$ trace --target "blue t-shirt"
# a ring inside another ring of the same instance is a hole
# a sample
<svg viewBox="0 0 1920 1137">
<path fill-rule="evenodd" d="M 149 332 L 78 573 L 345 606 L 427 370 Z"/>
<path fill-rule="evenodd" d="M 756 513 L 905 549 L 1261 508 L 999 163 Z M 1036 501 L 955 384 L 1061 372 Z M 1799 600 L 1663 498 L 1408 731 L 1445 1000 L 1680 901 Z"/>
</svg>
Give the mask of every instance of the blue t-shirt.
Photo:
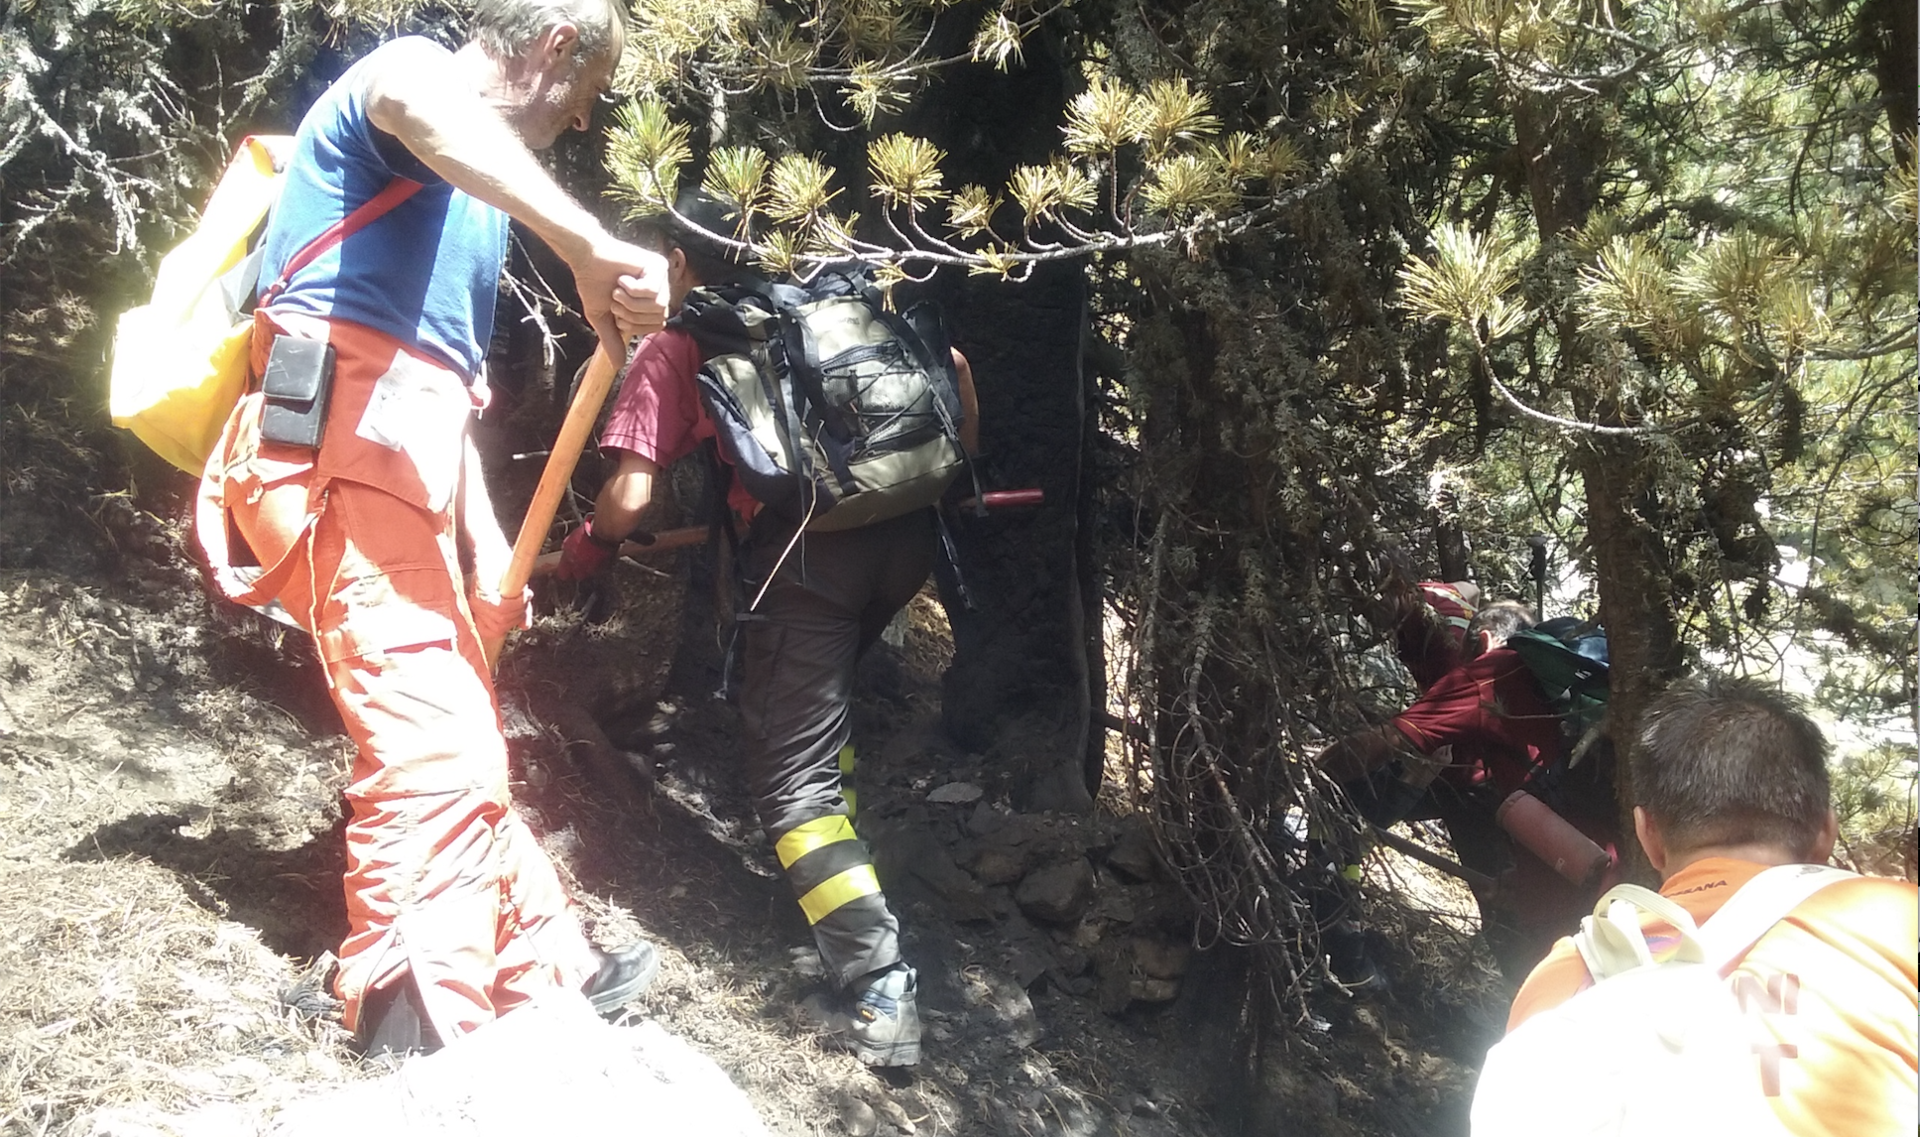
<svg viewBox="0 0 1920 1137">
<path fill-rule="evenodd" d="M 369 66 L 428 66 L 446 50 L 423 37 L 405 37 L 387 43 L 350 68 L 310 109 L 299 126 L 284 186 L 267 233 L 259 287 L 263 294 L 279 278 L 287 261 L 316 236 L 380 192 L 398 175 L 423 183 L 422 190 L 299 270 L 270 307 L 358 323 L 388 334 L 441 360 L 469 379 L 478 372 L 491 336 L 497 290 L 507 248 L 509 221 L 505 214 L 452 187 L 367 119 L 364 76 Z"/>
</svg>

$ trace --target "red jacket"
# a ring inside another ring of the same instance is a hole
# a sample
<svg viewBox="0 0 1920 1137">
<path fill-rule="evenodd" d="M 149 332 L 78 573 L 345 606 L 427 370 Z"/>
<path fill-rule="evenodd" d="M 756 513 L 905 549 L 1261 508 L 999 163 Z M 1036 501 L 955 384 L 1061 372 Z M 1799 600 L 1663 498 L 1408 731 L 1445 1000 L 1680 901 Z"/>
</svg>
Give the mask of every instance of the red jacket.
<svg viewBox="0 0 1920 1137">
<path fill-rule="evenodd" d="M 1531 674 L 1515 651 L 1498 647 L 1456 667 L 1427 689 L 1415 703 L 1391 721 L 1420 752 L 1430 754 L 1445 744 L 1453 747 L 1454 762 L 1440 777 L 1462 788 L 1490 782 L 1501 798 L 1522 786 L 1533 769 L 1556 760 L 1564 747 L 1559 718 L 1547 704 Z"/>
</svg>

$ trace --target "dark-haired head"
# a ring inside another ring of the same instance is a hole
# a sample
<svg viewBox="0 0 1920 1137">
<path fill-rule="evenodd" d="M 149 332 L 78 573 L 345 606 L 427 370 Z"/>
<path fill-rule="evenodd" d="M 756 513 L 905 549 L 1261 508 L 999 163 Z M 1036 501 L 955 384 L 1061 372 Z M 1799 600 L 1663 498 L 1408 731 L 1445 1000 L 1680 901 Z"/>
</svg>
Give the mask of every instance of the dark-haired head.
<svg viewBox="0 0 1920 1137">
<path fill-rule="evenodd" d="M 1468 627 L 1466 644 L 1463 649 L 1464 656 L 1470 659 L 1486 651 L 1501 647 L 1515 633 L 1534 626 L 1533 616 L 1525 605 L 1513 600 L 1501 600 L 1490 603 L 1476 611 Z"/>
<path fill-rule="evenodd" d="M 1771 847 L 1792 860 L 1825 859 L 1833 839 L 1827 742 L 1798 699 L 1759 682 L 1706 675 L 1678 682 L 1650 703 L 1641 721 L 1639 743 L 1630 759 L 1634 804 L 1657 824 L 1662 843 L 1670 853 L 1729 847 Z"/>
<path fill-rule="evenodd" d="M 671 303 L 676 309 L 688 288 L 755 281 L 761 278 L 743 253 L 713 236 L 738 240 L 741 230 L 739 209 L 699 189 L 682 193 L 674 204 L 674 212 L 650 216 L 639 223 L 636 239 L 669 257 Z"/>
</svg>

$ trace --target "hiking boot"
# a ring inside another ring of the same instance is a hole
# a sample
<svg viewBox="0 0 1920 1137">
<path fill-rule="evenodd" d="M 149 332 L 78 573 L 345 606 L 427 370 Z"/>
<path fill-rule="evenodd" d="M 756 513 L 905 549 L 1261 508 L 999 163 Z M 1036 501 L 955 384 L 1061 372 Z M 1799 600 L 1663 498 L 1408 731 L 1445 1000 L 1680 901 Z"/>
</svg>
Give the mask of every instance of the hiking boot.
<svg viewBox="0 0 1920 1137">
<path fill-rule="evenodd" d="M 615 1017 L 623 1007 L 647 989 L 659 974 L 660 960 L 657 950 L 648 942 L 640 941 L 612 952 L 592 949 L 600 963 L 598 971 L 583 987 L 583 992 L 588 998 L 595 1011 L 606 1017 Z"/>
<path fill-rule="evenodd" d="M 866 1065 L 878 1067 L 902 1067 L 918 1064 L 922 1027 L 917 1008 L 917 973 L 905 963 L 897 963 L 856 980 L 835 1005 L 827 1005 L 816 996 L 808 1000 L 805 1009 L 810 1019 L 827 1034 L 826 1044 L 849 1052 Z"/>
<path fill-rule="evenodd" d="M 1364 930 L 1349 922 L 1344 921 L 1322 932 L 1322 946 L 1327 953 L 1329 969 L 1336 980 L 1352 992 L 1383 993 L 1391 988 L 1390 980 L 1385 972 L 1372 957 Z"/>
</svg>

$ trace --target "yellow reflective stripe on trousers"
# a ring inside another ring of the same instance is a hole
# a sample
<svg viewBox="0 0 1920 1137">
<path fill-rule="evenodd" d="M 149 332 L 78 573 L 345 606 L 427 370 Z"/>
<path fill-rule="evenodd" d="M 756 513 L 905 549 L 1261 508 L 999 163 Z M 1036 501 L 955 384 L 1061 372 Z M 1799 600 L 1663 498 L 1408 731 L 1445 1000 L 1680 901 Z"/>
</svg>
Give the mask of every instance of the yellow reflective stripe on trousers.
<svg viewBox="0 0 1920 1137">
<path fill-rule="evenodd" d="M 850 742 L 840 749 L 837 760 L 841 778 L 841 795 L 847 807 L 849 817 L 858 816 L 858 797 L 856 789 L 848 783 L 857 766 L 857 759 L 854 746 Z"/>
<path fill-rule="evenodd" d="M 783 868 L 789 868 L 802 857 L 818 848 L 841 841 L 856 839 L 856 834 L 848 818 L 834 813 L 805 822 L 786 833 L 776 842 L 776 854 Z"/>
<path fill-rule="evenodd" d="M 856 866 L 841 872 L 802 896 L 799 902 L 810 924 L 815 924 L 848 902 L 865 896 L 877 894 L 881 891 L 873 866 L 868 864 Z"/>
</svg>

